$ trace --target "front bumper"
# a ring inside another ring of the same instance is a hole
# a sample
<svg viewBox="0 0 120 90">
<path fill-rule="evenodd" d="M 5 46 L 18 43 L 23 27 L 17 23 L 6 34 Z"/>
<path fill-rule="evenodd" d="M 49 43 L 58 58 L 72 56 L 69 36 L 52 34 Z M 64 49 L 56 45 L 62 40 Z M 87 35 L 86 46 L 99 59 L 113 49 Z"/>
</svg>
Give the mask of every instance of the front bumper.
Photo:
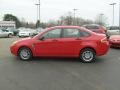
<svg viewBox="0 0 120 90">
<path fill-rule="evenodd" d="M 113 47 L 119 47 L 120 49 L 120 43 L 110 43 L 110 46 Z"/>
<path fill-rule="evenodd" d="M 119 47 L 120 49 L 120 42 L 116 41 L 110 41 L 110 46 L 113 47 Z"/>
<path fill-rule="evenodd" d="M 13 55 L 17 56 L 17 51 L 18 51 L 16 46 L 10 46 L 10 50 Z"/>
</svg>

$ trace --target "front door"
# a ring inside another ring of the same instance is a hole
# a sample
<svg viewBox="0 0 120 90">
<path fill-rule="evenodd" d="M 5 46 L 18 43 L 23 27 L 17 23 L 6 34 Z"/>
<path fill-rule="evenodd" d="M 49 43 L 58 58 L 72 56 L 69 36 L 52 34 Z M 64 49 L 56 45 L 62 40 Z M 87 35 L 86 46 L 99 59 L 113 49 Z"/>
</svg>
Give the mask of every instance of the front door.
<svg viewBox="0 0 120 90">
<path fill-rule="evenodd" d="M 35 51 L 37 56 L 60 56 L 61 52 L 61 40 L 60 42 L 61 38 L 61 29 L 53 29 L 55 30 L 50 30 L 42 35 L 42 36 L 39 37 L 44 39 L 40 40 L 36 40 L 38 41 L 35 43 Z"/>
</svg>

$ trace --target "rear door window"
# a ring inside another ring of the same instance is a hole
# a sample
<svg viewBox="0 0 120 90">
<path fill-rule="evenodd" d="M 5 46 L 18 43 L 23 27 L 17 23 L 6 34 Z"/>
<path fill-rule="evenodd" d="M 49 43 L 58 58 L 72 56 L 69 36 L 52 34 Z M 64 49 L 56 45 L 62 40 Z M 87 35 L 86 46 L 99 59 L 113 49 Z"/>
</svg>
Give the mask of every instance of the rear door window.
<svg viewBox="0 0 120 90">
<path fill-rule="evenodd" d="M 62 35 L 63 38 L 73 38 L 80 37 L 80 33 L 78 29 L 64 29 Z"/>
</svg>

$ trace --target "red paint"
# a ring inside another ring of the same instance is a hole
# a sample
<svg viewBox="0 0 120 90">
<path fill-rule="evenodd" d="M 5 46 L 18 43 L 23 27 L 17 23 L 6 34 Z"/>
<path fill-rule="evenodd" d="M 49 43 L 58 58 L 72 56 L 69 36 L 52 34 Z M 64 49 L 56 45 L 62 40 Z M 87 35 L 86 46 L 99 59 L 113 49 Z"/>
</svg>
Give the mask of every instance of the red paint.
<svg viewBox="0 0 120 90">
<path fill-rule="evenodd" d="M 91 48 L 95 50 L 97 56 L 105 55 L 107 52 L 109 48 L 109 42 L 107 40 L 105 35 L 103 34 L 98 34 L 84 28 L 82 28 L 78 26 L 55 26 L 57 27 L 52 27 L 47 29 L 43 32 L 36 36 L 32 38 L 27 38 L 20 40 L 15 43 L 11 45 L 10 49 L 12 54 L 16 55 L 17 57 L 18 50 L 22 47 L 24 46 L 30 48 L 32 52 L 34 57 L 39 56 L 48 56 L 52 57 L 50 56 L 59 57 L 79 57 L 80 51 L 85 48 Z M 37 39 L 42 35 L 43 35 L 47 32 L 54 29 L 69 29 L 67 28 L 72 29 L 79 29 L 81 31 L 89 33 L 89 36 L 85 37 L 63 38 L 62 37 L 60 38 L 49 39 L 41 40 Z"/>
<path fill-rule="evenodd" d="M 92 24 L 87 24 L 89 25 L 84 25 L 82 26 L 94 32 L 99 33 L 105 34 L 106 32 L 106 31 L 105 27 L 101 26 L 102 25 Z"/>
<path fill-rule="evenodd" d="M 112 37 L 111 35 L 109 42 L 110 42 L 110 46 L 115 47 L 119 47 L 120 49 L 120 35 L 113 35 Z"/>
</svg>

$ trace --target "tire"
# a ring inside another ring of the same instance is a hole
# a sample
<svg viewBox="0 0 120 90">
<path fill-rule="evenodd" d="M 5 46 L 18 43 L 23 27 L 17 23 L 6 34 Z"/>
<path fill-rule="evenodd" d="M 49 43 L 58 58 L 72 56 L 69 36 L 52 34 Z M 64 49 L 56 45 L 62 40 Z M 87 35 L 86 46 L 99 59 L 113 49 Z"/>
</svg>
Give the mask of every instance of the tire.
<svg viewBox="0 0 120 90">
<path fill-rule="evenodd" d="M 25 61 L 29 61 L 32 57 L 32 53 L 30 49 L 26 47 L 21 47 L 23 48 L 20 48 L 18 52 L 18 56 L 21 60 Z"/>
<path fill-rule="evenodd" d="M 84 48 L 86 49 L 81 50 L 80 56 L 80 60 L 84 63 L 90 63 L 94 61 L 95 61 L 96 57 L 96 54 L 94 50 L 89 48 Z"/>
<path fill-rule="evenodd" d="M 8 34 L 8 38 L 12 37 L 12 34 Z"/>
</svg>

